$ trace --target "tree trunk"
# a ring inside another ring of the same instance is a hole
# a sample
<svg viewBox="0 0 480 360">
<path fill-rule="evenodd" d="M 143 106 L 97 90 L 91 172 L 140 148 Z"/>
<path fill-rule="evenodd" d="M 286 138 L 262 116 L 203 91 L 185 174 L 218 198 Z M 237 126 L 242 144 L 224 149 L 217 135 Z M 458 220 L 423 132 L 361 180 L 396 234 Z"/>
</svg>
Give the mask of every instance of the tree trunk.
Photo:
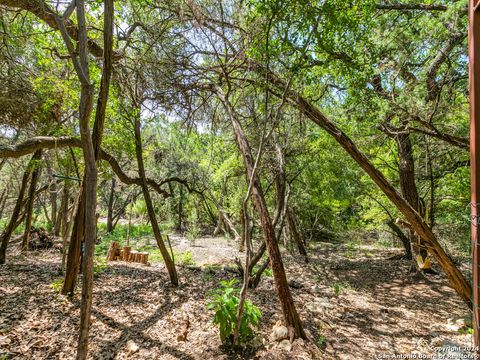
<svg viewBox="0 0 480 360">
<path fill-rule="evenodd" d="M 8 186 L 4 188 L 0 197 L 0 219 L 2 219 L 3 215 L 3 211 L 4 211 L 6 203 L 8 196 Z"/>
<path fill-rule="evenodd" d="M 136 109 L 139 111 L 136 115 L 134 128 L 135 134 L 135 145 L 139 176 L 142 181 L 142 190 L 147 209 L 148 214 L 154 235 L 163 258 L 170 277 L 170 280 L 173 285 L 178 285 L 178 277 L 174 263 L 169 253 L 166 248 L 158 223 L 156 217 L 153 205 L 147 183 L 143 159 L 142 146 L 140 116 L 140 109 Z"/>
<path fill-rule="evenodd" d="M 114 208 L 113 210 L 115 195 L 116 178 L 112 176 L 111 187 L 108 201 L 107 216 L 107 233 L 111 233 L 113 230 L 113 226 Z"/>
<path fill-rule="evenodd" d="M 177 225 L 176 227 L 178 231 L 182 231 L 184 228 L 184 213 L 183 215 L 184 192 L 183 185 L 179 184 L 179 199 L 177 211 L 178 216 L 177 221 Z"/>
<path fill-rule="evenodd" d="M 405 253 L 405 257 L 407 260 L 411 260 L 412 256 L 410 240 L 397 225 L 394 220 L 390 220 L 386 222 L 386 224 L 397 236 L 402 243 L 404 247 Z"/>
<path fill-rule="evenodd" d="M 33 165 L 32 174 L 30 183 L 29 194 L 26 211 L 26 216 L 24 234 L 23 234 L 21 250 L 22 254 L 27 254 L 28 250 L 28 246 L 30 234 L 30 229 L 32 224 L 33 206 L 35 197 L 35 193 L 39 175 L 40 170 L 40 166 L 39 162 L 41 158 L 42 154 L 42 150 L 37 150 L 34 154 L 35 162 Z"/>
<path fill-rule="evenodd" d="M 2 233 L 0 249 L 0 264 L 4 264 L 6 257 L 6 251 L 12 234 L 15 228 L 21 209 L 23 205 L 23 201 L 28 183 L 32 167 L 33 167 L 36 161 L 37 153 L 35 153 L 30 160 L 25 171 L 23 175 L 19 193 L 18 197 L 9 222 L 3 233 Z"/>
<path fill-rule="evenodd" d="M 400 187 L 402 195 L 412 208 L 416 209 L 423 218 L 425 214 L 424 208 L 421 204 L 415 180 L 415 168 L 412 145 L 411 143 L 410 134 L 406 132 L 399 132 L 395 137 L 398 146 L 399 162 L 399 171 Z M 409 238 L 411 247 L 417 251 L 421 255 L 423 260 L 425 260 L 428 254 L 425 248 L 424 242 L 420 240 L 420 248 L 417 244 L 415 233 L 410 230 Z M 417 269 L 418 265 L 415 259 L 412 265 L 413 269 Z"/>
<path fill-rule="evenodd" d="M 77 347 L 77 360 L 86 360 L 88 351 L 88 339 L 91 321 L 91 314 L 93 283 L 93 265 L 97 223 L 96 208 L 97 176 L 96 162 L 99 158 L 103 133 L 112 69 L 113 37 L 114 0 L 104 0 L 104 44 L 103 67 L 96 109 L 93 133 L 90 135 L 89 120 L 93 104 L 93 87 L 90 83 L 88 72 L 87 41 L 87 30 L 85 20 L 85 5 L 83 0 L 77 0 L 77 16 L 79 39 L 79 59 L 87 79 L 82 85 L 82 95 L 80 105 L 80 127 L 83 146 L 85 169 L 85 212 L 85 251 L 82 266 L 83 279 L 79 337 Z"/>
<path fill-rule="evenodd" d="M 404 216 L 414 229 L 417 234 L 426 242 L 430 252 L 436 259 L 448 278 L 451 285 L 466 303 L 471 306 L 472 289 L 470 284 L 440 244 L 431 229 L 422 217 L 402 196 L 390 183 L 385 177 L 368 159 L 357 147 L 353 141 L 339 128 L 332 122 L 319 110 L 295 91 L 289 90 L 287 84 L 270 71 L 267 76 L 270 84 L 279 88 L 286 93 L 288 100 L 300 111 L 307 117 L 333 137 L 345 151 L 349 154 L 377 185 Z M 253 62 L 248 62 L 253 70 L 259 72 L 265 76 L 265 71 L 263 67 Z"/>
<path fill-rule="evenodd" d="M 279 248 L 275 236 L 275 232 L 270 217 L 259 177 L 253 173 L 254 165 L 254 160 L 251 153 L 251 150 L 239 121 L 229 101 L 221 89 L 218 89 L 218 94 L 224 105 L 229 115 L 232 124 L 236 139 L 237 145 L 243 158 L 248 179 L 252 179 L 252 193 L 254 202 L 259 215 L 265 240 L 266 246 L 268 250 L 277 292 L 282 309 L 284 320 L 287 327 L 293 336 L 299 338 L 306 338 L 301 321 L 295 306 L 288 284 Z"/>
<path fill-rule="evenodd" d="M 308 262 L 308 256 L 304 243 L 300 234 L 298 231 L 296 224 L 295 219 L 290 209 L 287 209 L 287 213 L 286 215 L 287 219 L 288 231 L 293 241 L 297 246 L 299 253 L 304 256 L 305 260 L 305 262 Z"/>
<path fill-rule="evenodd" d="M 76 285 L 76 281 L 80 266 L 81 246 L 84 234 L 85 208 L 85 191 L 83 183 L 80 189 L 79 188 L 80 194 L 79 202 L 74 216 L 72 231 L 67 256 L 65 277 L 62 290 L 62 294 L 72 296 Z"/>
<path fill-rule="evenodd" d="M 50 205 L 51 204 L 50 219 L 51 229 L 53 233 L 57 227 L 57 185 L 55 181 L 52 181 L 52 182 L 49 189 Z M 50 177 L 50 178 L 54 179 L 53 176 L 53 171 L 50 165 L 48 165 L 47 170 Z M 52 161 L 56 161 L 56 154 L 54 156 L 54 160 Z M 54 149 L 55 152 L 58 149 Z"/>
<path fill-rule="evenodd" d="M 68 232 L 69 225 L 70 223 L 68 218 L 69 196 L 69 187 L 65 184 L 63 189 L 63 193 L 61 205 L 61 212 L 59 222 L 62 225 L 60 230 L 62 241 L 62 263 L 61 267 L 62 271 L 65 271 L 66 252 Z"/>
</svg>

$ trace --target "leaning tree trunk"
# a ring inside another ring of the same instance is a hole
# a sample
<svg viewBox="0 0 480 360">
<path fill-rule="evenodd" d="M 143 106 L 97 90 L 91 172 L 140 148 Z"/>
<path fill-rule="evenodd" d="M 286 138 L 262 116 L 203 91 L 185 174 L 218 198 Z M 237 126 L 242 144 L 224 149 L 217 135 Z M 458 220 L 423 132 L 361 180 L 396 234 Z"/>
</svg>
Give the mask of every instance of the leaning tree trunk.
<svg viewBox="0 0 480 360">
<path fill-rule="evenodd" d="M 178 285 L 178 277 L 174 263 L 166 247 L 157 221 L 151 197 L 149 192 L 144 165 L 142 150 L 142 143 L 140 126 L 140 110 L 135 119 L 134 129 L 135 133 L 135 145 L 139 176 L 141 180 L 141 185 L 143 194 L 147 209 L 148 214 L 154 235 L 161 253 L 170 277 L 170 280 L 173 285 Z"/>
<path fill-rule="evenodd" d="M 34 152 L 35 161 L 30 183 L 29 194 L 26 211 L 25 227 L 23 236 L 22 240 L 22 244 L 21 248 L 22 254 L 26 254 L 28 251 L 29 240 L 31 227 L 32 223 L 33 209 L 36 188 L 40 171 L 40 167 L 39 160 L 41 159 L 42 151 L 41 149 Z"/>
<path fill-rule="evenodd" d="M 247 178 L 252 179 L 252 192 L 253 198 L 261 223 L 265 241 L 269 254 L 275 284 L 282 310 L 286 326 L 294 337 L 303 338 L 307 338 L 293 300 L 288 284 L 283 264 L 279 247 L 275 237 L 275 233 L 269 213 L 260 180 L 254 173 L 254 162 L 249 145 L 239 121 L 228 99 L 221 88 L 217 88 L 218 94 L 224 105 L 230 118 L 236 139 L 237 145 L 243 158 L 247 174 Z"/>
<path fill-rule="evenodd" d="M 267 76 L 269 83 L 273 86 L 278 88 L 284 92 L 289 102 L 307 117 L 333 137 L 338 143 L 367 174 L 404 216 L 414 230 L 424 241 L 429 248 L 430 253 L 434 256 L 445 273 L 451 285 L 462 299 L 471 307 L 472 288 L 470 284 L 441 245 L 432 230 L 423 218 L 402 196 L 385 177 L 369 160 L 357 147 L 355 143 L 339 128 L 318 109 L 294 90 L 290 90 L 287 84 L 281 79 L 271 72 L 267 72 Z M 250 60 L 249 64 L 252 70 L 260 73 L 265 76 L 265 71 L 264 67 Z"/>
<path fill-rule="evenodd" d="M 26 169 L 23 175 L 19 193 L 18 197 L 9 222 L 7 226 L 2 234 L 1 238 L 0 251 L 0 264 L 4 264 L 6 257 L 6 251 L 12 234 L 16 226 L 21 210 L 30 174 L 34 165 L 38 159 L 37 153 L 34 153 L 28 164 Z"/>
</svg>

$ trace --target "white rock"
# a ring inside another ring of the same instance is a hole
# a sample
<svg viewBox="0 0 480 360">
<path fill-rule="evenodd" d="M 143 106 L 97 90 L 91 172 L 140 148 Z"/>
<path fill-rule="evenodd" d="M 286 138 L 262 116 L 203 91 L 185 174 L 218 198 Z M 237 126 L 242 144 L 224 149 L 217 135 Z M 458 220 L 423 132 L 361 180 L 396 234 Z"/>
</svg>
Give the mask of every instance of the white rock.
<svg viewBox="0 0 480 360">
<path fill-rule="evenodd" d="M 286 351 L 291 351 L 292 346 L 289 340 L 287 339 L 285 339 L 281 341 L 277 344 L 278 348 L 282 349 Z"/>
<path fill-rule="evenodd" d="M 129 340 L 126 345 L 127 348 L 127 352 L 132 354 L 138 352 L 139 348 L 139 347 L 133 340 Z"/>
<path fill-rule="evenodd" d="M 271 336 L 272 341 L 280 341 L 288 338 L 288 331 L 287 327 L 283 326 L 275 326 L 273 329 Z"/>
</svg>

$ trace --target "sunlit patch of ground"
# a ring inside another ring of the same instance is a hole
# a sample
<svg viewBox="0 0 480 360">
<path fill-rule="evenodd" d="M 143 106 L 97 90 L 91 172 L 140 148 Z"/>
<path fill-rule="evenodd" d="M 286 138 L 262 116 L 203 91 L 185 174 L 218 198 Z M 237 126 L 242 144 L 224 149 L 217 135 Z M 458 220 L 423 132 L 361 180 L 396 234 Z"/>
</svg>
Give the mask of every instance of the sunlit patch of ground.
<svg viewBox="0 0 480 360">
<path fill-rule="evenodd" d="M 167 273 L 161 263 L 149 266 L 114 261 L 96 278 L 90 348 L 91 359 L 229 359 L 234 358 L 285 359 L 372 359 L 381 354 L 418 354 L 433 355 L 436 348 L 448 341 L 464 346 L 471 346 L 471 336 L 455 322 L 469 312 L 442 275 L 419 279 L 408 274 L 409 261 L 387 259 L 397 251 L 360 245 L 320 243 L 310 248 L 310 263 L 306 265 L 300 257 L 284 254 L 288 278 L 296 280 L 291 290 L 312 344 L 294 343 L 292 351 L 278 350 L 268 339 L 273 326 L 281 318 L 272 277 L 265 277 L 258 289 L 249 294 L 252 301 L 259 306 L 263 314 L 262 326 L 257 332 L 261 338 L 258 348 L 232 353 L 221 346 L 217 330 L 212 321 L 212 313 L 206 310 L 208 291 L 215 288 L 220 280 L 235 276 L 221 266 L 213 267 L 198 265 L 230 263 L 235 256 L 243 257 L 233 242 L 223 238 L 204 238 L 191 242 L 183 238 L 172 237 L 173 248 L 179 253 L 192 252 L 195 267 L 179 266 L 181 286 L 175 288 L 169 285 Z M 25 258 L 10 256 L 7 265 L 0 267 L 0 354 L 5 354 L 7 359 L 70 359 L 74 358 L 79 312 L 79 293 L 72 302 L 55 292 L 52 286 L 59 277 L 60 253 L 44 252 Z M 176 340 L 187 318 L 190 324 L 186 342 Z"/>
</svg>

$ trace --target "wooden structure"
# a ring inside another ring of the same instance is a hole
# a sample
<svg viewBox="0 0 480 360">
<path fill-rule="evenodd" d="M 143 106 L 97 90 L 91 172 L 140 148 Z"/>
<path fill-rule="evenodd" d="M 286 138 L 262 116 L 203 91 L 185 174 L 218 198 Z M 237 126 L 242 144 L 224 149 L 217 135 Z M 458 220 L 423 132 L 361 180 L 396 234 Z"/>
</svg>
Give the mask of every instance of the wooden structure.
<svg viewBox="0 0 480 360">
<path fill-rule="evenodd" d="M 480 0 L 469 0 L 469 31 L 468 35 L 469 45 L 469 72 L 470 94 L 470 144 L 471 178 L 471 209 L 472 221 L 471 230 L 472 234 L 471 238 L 472 244 L 472 274 L 473 302 L 472 306 L 473 310 L 474 342 L 474 359 L 480 359 L 478 347 L 480 346 L 480 330 L 479 326 L 480 316 L 479 302 L 480 298 L 479 291 L 479 266 L 480 246 L 478 242 L 480 233 L 479 227 L 480 211 L 480 178 L 477 173 L 480 169 L 480 143 L 476 143 L 480 141 Z"/>
<path fill-rule="evenodd" d="M 139 252 L 131 249 L 131 247 L 127 246 L 120 248 L 118 242 L 111 242 L 107 255 L 107 261 L 115 261 L 119 260 L 121 261 L 141 263 L 146 265 L 148 264 L 148 260 L 149 252 Z"/>
</svg>

